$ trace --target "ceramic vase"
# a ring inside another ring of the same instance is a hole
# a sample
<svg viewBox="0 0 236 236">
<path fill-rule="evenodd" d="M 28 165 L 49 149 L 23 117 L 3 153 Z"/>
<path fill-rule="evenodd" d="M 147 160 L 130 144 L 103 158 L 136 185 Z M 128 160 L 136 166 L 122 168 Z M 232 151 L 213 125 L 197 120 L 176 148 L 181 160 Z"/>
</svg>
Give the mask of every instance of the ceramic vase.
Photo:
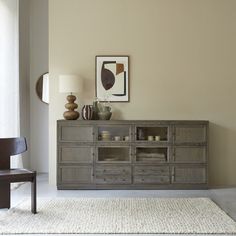
<svg viewBox="0 0 236 236">
<path fill-rule="evenodd" d="M 105 106 L 101 109 L 103 110 L 100 110 L 98 114 L 99 120 L 110 120 L 110 119 L 112 115 L 111 108 L 109 106 Z"/>
<path fill-rule="evenodd" d="M 99 111 L 98 106 L 98 102 L 96 101 L 94 101 L 92 107 L 92 114 L 93 112 L 92 116 L 92 120 L 99 120 L 98 113 Z"/>
<path fill-rule="evenodd" d="M 93 112 L 92 105 L 84 105 L 82 109 L 82 118 L 85 120 L 91 120 L 92 118 Z"/>
</svg>

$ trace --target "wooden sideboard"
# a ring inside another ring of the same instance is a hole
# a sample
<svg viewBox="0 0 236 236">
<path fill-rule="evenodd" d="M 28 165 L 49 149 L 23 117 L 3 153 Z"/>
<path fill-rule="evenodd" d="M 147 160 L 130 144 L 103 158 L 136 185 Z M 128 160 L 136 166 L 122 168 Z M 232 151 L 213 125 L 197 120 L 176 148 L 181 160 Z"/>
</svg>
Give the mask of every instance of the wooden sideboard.
<svg viewBox="0 0 236 236">
<path fill-rule="evenodd" d="M 78 120 L 74 121 L 62 120 L 57 120 L 57 188 L 60 189 L 205 189 L 208 185 L 208 121 L 156 120 L 113 120 L 107 121 L 101 120 L 86 121 Z"/>
</svg>

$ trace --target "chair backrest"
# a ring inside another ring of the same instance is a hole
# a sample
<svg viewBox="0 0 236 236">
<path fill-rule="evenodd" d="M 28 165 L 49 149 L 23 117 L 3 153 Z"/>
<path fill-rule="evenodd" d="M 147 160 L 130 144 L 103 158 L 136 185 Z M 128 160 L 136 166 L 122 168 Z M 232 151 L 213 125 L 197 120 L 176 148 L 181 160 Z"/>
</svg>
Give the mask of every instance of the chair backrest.
<svg viewBox="0 0 236 236">
<path fill-rule="evenodd" d="M 26 139 L 23 137 L 18 137 L 16 138 L 0 138 L 0 169 L 9 169 L 10 167 L 10 156 L 11 156 L 23 153 L 24 152 L 27 150 L 27 146 Z"/>
</svg>

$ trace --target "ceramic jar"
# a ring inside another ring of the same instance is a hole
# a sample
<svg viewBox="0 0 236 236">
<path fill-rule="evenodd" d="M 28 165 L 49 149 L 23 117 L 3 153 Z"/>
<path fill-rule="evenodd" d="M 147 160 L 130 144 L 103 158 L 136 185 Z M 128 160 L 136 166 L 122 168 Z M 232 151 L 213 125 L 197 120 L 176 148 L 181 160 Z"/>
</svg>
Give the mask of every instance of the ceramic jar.
<svg viewBox="0 0 236 236">
<path fill-rule="evenodd" d="M 111 109 L 112 108 L 108 106 L 104 106 L 98 113 L 99 120 L 110 120 L 112 114 Z"/>
</svg>

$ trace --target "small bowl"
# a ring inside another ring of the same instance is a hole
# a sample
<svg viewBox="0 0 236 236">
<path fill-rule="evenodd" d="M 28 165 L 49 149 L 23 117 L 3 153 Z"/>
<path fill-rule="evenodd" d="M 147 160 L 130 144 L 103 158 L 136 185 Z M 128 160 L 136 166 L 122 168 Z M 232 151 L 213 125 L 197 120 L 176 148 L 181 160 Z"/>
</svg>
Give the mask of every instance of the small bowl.
<svg viewBox="0 0 236 236">
<path fill-rule="evenodd" d="M 116 141 L 121 141 L 121 137 L 119 136 L 115 136 L 114 139 Z"/>
<path fill-rule="evenodd" d="M 148 136 L 148 141 L 154 141 L 154 137 L 152 136 Z"/>
</svg>

